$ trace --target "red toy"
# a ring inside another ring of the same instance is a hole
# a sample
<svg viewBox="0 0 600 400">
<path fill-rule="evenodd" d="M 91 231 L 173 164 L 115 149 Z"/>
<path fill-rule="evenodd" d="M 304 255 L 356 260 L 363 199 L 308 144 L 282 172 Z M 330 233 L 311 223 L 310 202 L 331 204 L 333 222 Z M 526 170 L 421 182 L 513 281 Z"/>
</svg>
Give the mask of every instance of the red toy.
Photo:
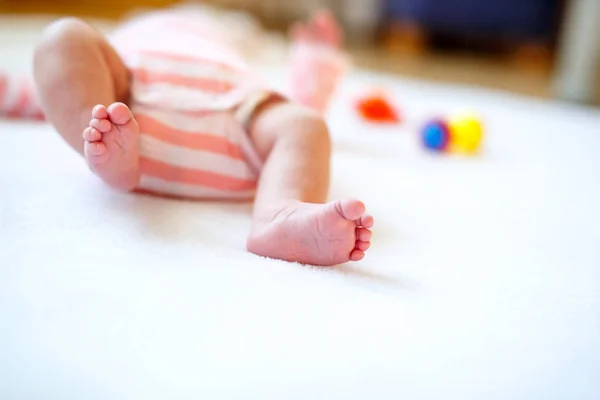
<svg viewBox="0 0 600 400">
<path fill-rule="evenodd" d="M 356 105 L 357 110 L 362 117 L 369 122 L 380 123 L 387 123 L 396 124 L 401 122 L 401 118 L 397 109 L 392 104 L 390 100 L 381 92 L 374 92 L 359 99 Z"/>
</svg>

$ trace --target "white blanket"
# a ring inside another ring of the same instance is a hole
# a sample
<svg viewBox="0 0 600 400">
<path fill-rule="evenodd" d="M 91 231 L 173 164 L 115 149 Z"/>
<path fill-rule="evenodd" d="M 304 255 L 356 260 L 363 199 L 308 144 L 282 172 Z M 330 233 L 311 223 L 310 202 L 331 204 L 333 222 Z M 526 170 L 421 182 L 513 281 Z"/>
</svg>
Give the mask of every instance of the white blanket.
<svg viewBox="0 0 600 400">
<path fill-rule="evenodd" d="M 372 248 L 364 262 L 324 270 L 258 258 L 244 251 L 244 240 L 250 224 L 250 205 L 192 203 L 116 193 L 103 186 L 47 125 L 0 120 L 0 398 L 5 399 L 352 399 L 600 399 L 600 112 L 473 89 L 416 82 L 359 71 L 349 77 L 339 94 L 329 117 L 335 141 L 332 197 L 351 196 L 363 199 L 377 219 Z M 417 126 L 426 118 L 468 107 L 479 112 L 488 127 L 485 149 L 478 159 L 426 154 L 417 143 Z M 352 108 L 352 97 L 375 84 L 391 89 L 408 120 L 401 128 L 376 128 L 360 123 Z M 284 82 L 283 68 L 263 70 L 275 82 Z"/>
</svg>

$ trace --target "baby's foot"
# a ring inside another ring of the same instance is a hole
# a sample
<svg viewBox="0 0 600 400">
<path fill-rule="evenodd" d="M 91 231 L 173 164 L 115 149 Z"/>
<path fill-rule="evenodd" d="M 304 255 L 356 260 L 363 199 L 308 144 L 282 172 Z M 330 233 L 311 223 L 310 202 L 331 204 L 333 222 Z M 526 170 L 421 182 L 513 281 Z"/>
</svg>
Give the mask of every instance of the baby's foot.
<svg viewBox="0 0 600 400">
<path fill-rule="evenodd" d="M 122 103 L 114 103 L 107 108 L 102 105 L 97 105 L 92 112 L 92 118 L 88 127 L 83 131 L 85 157 L 90 167 L 104 182 L 117 189 L 127 191 L 133 190 L 137 186 L 139 179 L 139 161 L 137 144 L 139 133 L 138 124 L 128 107 Z"/>
<path fill-rule="evenodd" d="M 291 34 L 294 44 L 291 48 L 290 68 L 291 78 L 290 96 L 294 101 L 314 109 L 321 113 L 325 113 L 341 78 L 345 72 L 348 65 L 347 60 L 340 48 L 342 44 L 342 32 L 331 12 L 323 11 L 318 13 L 307 23 L 296 23 L 292 29 Z"/>
<path fill-rule="evenodd" d="M 272 218 L 265 221 L 257 221 L 248 240 L 247 246 L 249 251 L 261 256 L 312 265 L 330 266 L 363 259 L 370 246 L 371 232 L 374 222 L 373 217 L 366 214 L 364 204 L 355 200 L 345 200 L 322 204 L 313 204 L 298 202 L 294 202 L 283 208 Z"/>
<path fill-rule="evenodd" d="M 291 32 L 292 39 L 296 42 L 323 45 L 334 48 L 339 48 L 342 46 L 343 36 L 342 31 L 334 17 L 329 11 L 322 11 L 317 13 L 306 23 L 297 23 L 293 25 Z"/>
</svg>

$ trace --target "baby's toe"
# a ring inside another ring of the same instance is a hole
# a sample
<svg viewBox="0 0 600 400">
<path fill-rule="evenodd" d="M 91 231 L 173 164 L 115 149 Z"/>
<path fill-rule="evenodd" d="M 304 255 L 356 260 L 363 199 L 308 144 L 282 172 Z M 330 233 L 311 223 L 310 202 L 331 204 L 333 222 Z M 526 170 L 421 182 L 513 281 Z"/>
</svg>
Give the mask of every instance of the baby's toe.
<svg viewBox="0 0 600 400">
<path fill-rule="evenodd" d="M 313 26 L 316 32 L 323 38 L 333 38 L 333 32 L 335 24 L 334 20 L 331 14 L 327 11 L 321 11 L 314 16 Z"/>
<path fill-rule="evenodd" d="M 99 104 L 94 107 L 92 111 L 92 117 L 98 119 L 104 119 L 108 118 L 108 114 L 107 110 L 105 106 Z"/>
<path fill-rule="evenodd" d="M 365 205 L 361 202 L 357 200 L 343 200 L 333 203 L 336 207 L 338 212 L 346 219 L 351 221 L 358 220 L 365 212 Z"/>
<path fill-rule="evenodd" d="M 356 249 L 355 249 L 351 252 L 350 256 L 350 260 L 353 261 L 359 261 L 361 260 L 365 257 L 365 253 L 363 251 Z"/>
<path fill-rule="evenodd" d="M 90 123 L 90 127 L 94 128 L 100 132 L 103 133 L 107 133 L 111 130 L 113 125 L 112 124 L 109 120 L 105 119 L 101 119 L 93 118 Z"/>
<path fill-rule="evenodd" d="M 101 162 L 105 158 L 106 158 L 108 154 L 108 150 L 105 144 L 101 142 L 86 142 L 84 146 L 84 151 L 85 155 L 88 160 L 92 160 L 95 162 Z"/>
<path fill-rule="evenodd" d="M 360 241 L 366 242 L 370 241 L 372 236 L 372 232 L 370 230 L 363 228 L 357 228 L 356 231 L 356 239 Z"/>
<path fill-rule="evenodd" d="M 366 214 L 361 217 L 361 218 L 357 220 L 357 225 L 363 228 L 371 229 L 374 225 L 374 218 L 370 215 Z"/>
<path fill-rule="evenodd" d="M 370 247 L 371 246 L 371 242 L 357 241 L 355 245 L 355 248 L 363 252 L 363 253 L 367 251 Z"/>
<path fill-rule="evenodd" d="M 114 103 L 110 105 L 107 111 L 111 121 L 117 125 L 124 125 L 131 121 L 133 117 L 131 112 L 129 108 L 125 104 L 121 103 Z"/>
<path fill-rule="evenodd" d="M 88 142 L 96 142 L 101 140 L 102 138 L 102 134 L 96 129 L 91 127 L 87 127 L 83 132 L 83 139 L 87 141 Z"/>
</svg>

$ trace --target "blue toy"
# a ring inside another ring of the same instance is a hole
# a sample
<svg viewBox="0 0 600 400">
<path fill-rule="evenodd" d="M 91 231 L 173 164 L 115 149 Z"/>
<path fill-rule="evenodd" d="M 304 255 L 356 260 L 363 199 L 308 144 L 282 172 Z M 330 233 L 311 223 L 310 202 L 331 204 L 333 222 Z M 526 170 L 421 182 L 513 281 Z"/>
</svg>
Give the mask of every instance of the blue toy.
<svg viewBox="0 0 600 400">
<path fill-rule="evenodd" d="M 421 136 L 424 146 L 429 149 L 437 151 L 444 151 L 447 149 L 450 139 L 450 131 L 448 125 L 445 121 L 441 120 L 435 120 L 426 124 L 422 130 L 422 134 Z"/>
</svg>

